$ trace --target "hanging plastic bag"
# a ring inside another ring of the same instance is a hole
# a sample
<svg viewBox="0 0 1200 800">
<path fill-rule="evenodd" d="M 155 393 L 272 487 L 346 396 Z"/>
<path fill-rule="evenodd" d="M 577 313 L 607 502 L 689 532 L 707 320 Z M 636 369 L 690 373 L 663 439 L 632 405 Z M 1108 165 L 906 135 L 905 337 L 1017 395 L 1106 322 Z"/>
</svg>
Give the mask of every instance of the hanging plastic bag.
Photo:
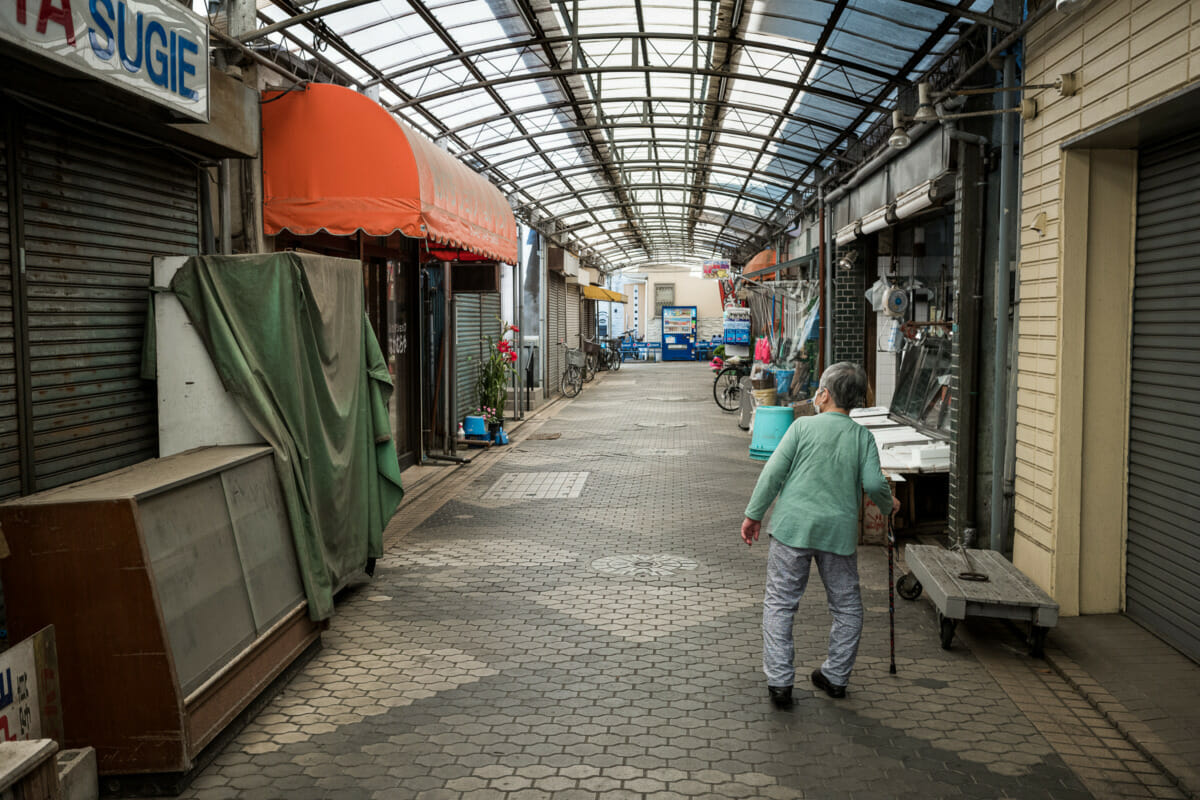
<svg viewBox="0 0 1200 800">
<path fill-rule="evenodd" d="M 889 285 L 883 278 L 878 278 L 876 282 L 865 292 L 865 297 L 871 303 L 872 309 L 876 312 L 881 312 L 885 310 L 885 298 Z"/>
</svg>

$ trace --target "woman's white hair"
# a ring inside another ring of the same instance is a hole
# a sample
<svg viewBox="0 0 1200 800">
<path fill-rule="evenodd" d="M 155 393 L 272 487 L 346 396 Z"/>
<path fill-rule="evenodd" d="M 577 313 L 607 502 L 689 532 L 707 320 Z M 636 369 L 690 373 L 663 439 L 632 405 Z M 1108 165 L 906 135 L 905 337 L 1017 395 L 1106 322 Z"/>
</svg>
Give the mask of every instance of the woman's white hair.
<svg viewBox="0 0 1200 800">
<path fill-rule="evenodd" d="M 852 362 L 839 362 L 828 367 L 821 376 L 819 386 L 826 389 L 837 407 L 849 410 L 865 406 L 867 387 L 867 376 L 862 367 Z"/>
</svg>

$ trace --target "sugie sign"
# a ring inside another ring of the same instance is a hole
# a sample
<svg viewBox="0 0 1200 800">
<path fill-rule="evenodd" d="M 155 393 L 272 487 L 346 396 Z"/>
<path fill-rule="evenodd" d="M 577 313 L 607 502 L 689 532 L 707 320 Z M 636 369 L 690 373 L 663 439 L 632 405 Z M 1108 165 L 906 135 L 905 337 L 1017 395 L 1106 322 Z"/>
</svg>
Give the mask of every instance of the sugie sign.
<svg viewBox="0 0 1200 800">
<path fill-rule="evenodd" d="M 0 4 L 0 39 L 141 95 L 195 119 L 208 121 L 208 33 L 206 20 L 171 0 L 6 0 Z"/>
</svg>

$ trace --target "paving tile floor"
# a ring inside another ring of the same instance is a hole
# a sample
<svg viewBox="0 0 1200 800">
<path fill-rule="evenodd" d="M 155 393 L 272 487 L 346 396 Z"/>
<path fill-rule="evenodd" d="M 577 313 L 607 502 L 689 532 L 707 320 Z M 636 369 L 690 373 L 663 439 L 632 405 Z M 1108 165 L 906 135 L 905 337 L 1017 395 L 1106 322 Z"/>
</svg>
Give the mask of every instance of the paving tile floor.
<svg viewBox="0 0 1200 800">
<path fill-rule="evenodd" d="M 342 594 L 321 651 L 215 759 L 182 795 L 190 800 L 348 798 L 506 798 L 647 798 L 1067 798 L 1182 795 L 1100 718 L 1091 718 L 1065 681 L 1021 652 L 1009 630 L 960 626 L 963 641 L 943 652 L 929 602 L 896 602 L 897 676 L 888 673 L 888 600 L 885 550 L 864 547 L 860 557 L 866 616 L 864 641 L 847 700 L 834 701 L 802 684 L 794 710 L 782 713 L 768 705 L 760 664 L 760 613 L 767 547 L 748 548 L 737 539 L 743 509 L 761 465 L 747 459 L 748 436 L 711 399 L 711 373 L 701 364 L 632 364 L 587 386 L 578 398 L 551 407 L 512 439 L 405 502 L 385 535 L 386 552 L 372 581 Z M 830 620 L 816 575 L 797 617 L 797 665 L 802 676 L 821 662 Z M 587 473 L 578 497 L 489 496 L 500 480 L 515 473 Z"/>
</svg>

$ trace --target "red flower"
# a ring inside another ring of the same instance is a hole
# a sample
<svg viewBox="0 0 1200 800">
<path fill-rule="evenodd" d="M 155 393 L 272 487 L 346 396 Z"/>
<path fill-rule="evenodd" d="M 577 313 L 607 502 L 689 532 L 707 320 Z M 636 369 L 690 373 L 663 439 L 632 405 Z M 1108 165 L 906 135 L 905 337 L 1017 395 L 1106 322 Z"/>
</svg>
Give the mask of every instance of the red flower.
<svg viewBox="0 0 1200 800">
<path fill-rule="evenodd" d="M 514 332 L 519 332 L 520 330 L 517 326 L 513 325 L 510 325 L 510 330 Z"/>
<path fill-rule="evenodd" d="M 510 352 L 509 355 L 509 360 L 512 362 L 516 362 L 518 358 L 518 354 L 515 352 Z"/>
<path fill-rule="evenodd" d="M 497 347 L 498 351 L 505 353 L 510 352 L 510 344 L 508 340 L 502 340 L 497 343 Z"/>
</svg>

